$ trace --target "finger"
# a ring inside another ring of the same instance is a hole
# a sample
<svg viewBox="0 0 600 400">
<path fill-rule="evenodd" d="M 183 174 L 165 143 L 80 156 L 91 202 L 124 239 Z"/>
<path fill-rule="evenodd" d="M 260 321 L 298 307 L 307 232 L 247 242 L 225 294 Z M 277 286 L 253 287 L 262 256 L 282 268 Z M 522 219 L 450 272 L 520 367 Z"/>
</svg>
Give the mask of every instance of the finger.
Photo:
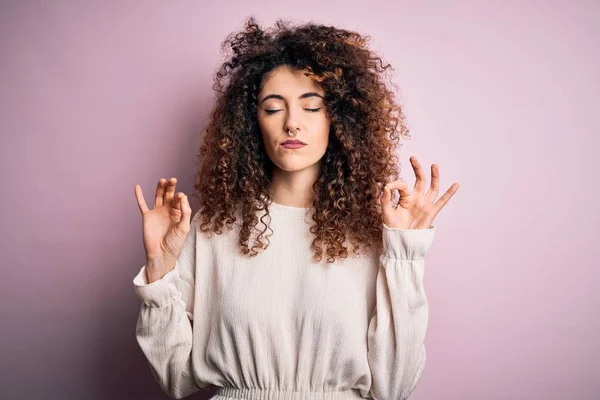
<svg viewBox="0 0 600 400">
<path fill-rule="evenodd" d="M 188 197 L 184 194 L 180 202 L 180 208 L 182 213 L 182 217 L 178 225 L 179 225 L 180 229 L 189 229 L 189 226 L 191 217 L 191 213 L 192 211 L 190 206 L 189 203 Z"/>
<path fill-rule="evenodd" d="M 143 215 L 150 210 L 149 209 L 146 203 L 143 195 L 142 190 L 140 185 L 136 184 L 134 187 L 134 192 L 137 200 L 138 206 L 142 215 Z"/>
<path fill-rule="evenodd" d="M 160 178 L 157 187 L 155 197 L 155 207 L 163 205 L 164 187 L 166 180 L 162 178 Z"/>
<path fill-rule="evenodd" d="M 181 202 L 182 198 L 186 195 L 183 194 L 185 193 L 179 192 L 174 197 L 172 204 L 173 209 L 180 211 L 182 211 Z"/>
<path fill-rule="evenodd" d="M 432 179 L 430 189 L 426 195 L 426 197 L 432 200 L 433 200 L 437 197 L 439 189 L 439 168 L 437 164 L 432 164 L 431 169 Z"/>
<path fill-rule="evenodd" d="M 413 168 L 415 172 L 416 179 L 413 191 L 416 192 L 423 193 L 425 188 L 426 182 L 426 178 L 422 168 L 419 162 L 415 156 L 411 156 L 410 159 Z"/>
<path fill-rule="evenodd" d="M 170 204 L 173 200 L 175 193 L 176 186 L 177 182 L 177 178 L 173 177 L 167 181 L 166 185 L 166 189 L 163 201 L 164 201 L 164 204 Z"/>
<path fill-rule="evenodd" d="M 381 200 L 382 211 L 388 213 L 392 212 L 396 209 L 397 205 L 395 207 L 392 203 L 392 190 L 399 190 L 401 198 L 404 197 L 409 196 L 408 187 L 406 183 L 399 180 L 397 180 L 384 185 L 384 193 Z"/>
<path fill-rule="evenodd" d="M 385 214 L 389 213 L 393 211 L 393 207 L 391 202 L 392 198 L 391 190 L 386 183 L 383 188 L 383 193 L 380 200 L 382 211 Z"/>
<path fill-rule="evenodd" d="M 436 213 L 440 211 L 450 199 L 456 192 L 457 191 L 459 187 L 459 183 L 454 183 L 433 205 L 436 210 Z"/>
<path fill-rule="evenodd" d="M 397 189 L 399 192 L 401 197 L 407 197 L 411 194 L 408 189 L 408 185 L 404 182 L 402 180 L 398 179 L 398 180 L 391 182 L 386 185 L 390 190 L 390 194 L 392 190 Z"/>
<path fill-rule="evenodd" d="M 184 195 L 184 193 L 180 192 L 175 195 L 173 200 L 169 203 L 170 205 L 169 211 L 171 216 L 179 219 L 177 223 L 181 222 L 182 213 L 181 200 Z"/>
</svg>

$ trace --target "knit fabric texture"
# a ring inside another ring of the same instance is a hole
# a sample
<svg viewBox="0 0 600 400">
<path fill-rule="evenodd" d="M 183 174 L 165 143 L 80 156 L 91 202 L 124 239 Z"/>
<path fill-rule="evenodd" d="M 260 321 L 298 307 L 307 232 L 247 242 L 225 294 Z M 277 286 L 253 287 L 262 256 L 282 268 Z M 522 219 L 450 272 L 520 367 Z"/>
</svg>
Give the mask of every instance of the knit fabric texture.
<svg viewBox="0 0 600 400">
<path fill-rule="evenodd" d="M 354 256 L 350 250 L 347 258 L 328 265 L 325 254 L 321 262 L 312 261 L 310 222 L 311 209 L 294 207 L 271 203 L 269 225 L 273 231 L 268 247 L 252 258 L 241 253 L 238 243 L 240 220 L 235 222 L 233 230 L 209 237 L 197 231 L 198 211 L 192 218 L 190 231 L 174 268 L 161 279 L 148 284 L 145 264 L 133 280 L 135 291 L 141 302 L 135 333 L 137 341 L 150 366 L 151 372 L 163 390 L 172 398 L 182 398 L 214 384 L 217 388 L 213 400 L 241 399 L 260 400 L 338 400 L 372 398 L 378 400 L 405 400 L 419 383 L 426 362 L 425 339 L 428 322 L 428 304 L 423 284 L 425 266 L 424 257 L 434 241 L 435 228 L 410 230 L 392 228 L 383 224 L 383 251 Z"/>
</svg>

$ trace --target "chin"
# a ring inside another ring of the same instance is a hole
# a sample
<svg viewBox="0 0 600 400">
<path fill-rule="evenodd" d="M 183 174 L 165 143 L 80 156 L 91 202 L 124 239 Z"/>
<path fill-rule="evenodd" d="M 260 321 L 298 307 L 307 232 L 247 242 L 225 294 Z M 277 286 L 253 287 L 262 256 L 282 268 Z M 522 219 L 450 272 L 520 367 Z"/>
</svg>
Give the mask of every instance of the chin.
<svg viewBox="0 0 600 400">
<path fill-rule="evenodd" d="M 284 165 L 283 167 L 279 167 L 279 169 L 280 169 L 287 172 L 295 172 L 303 170 L 309 167 L 310 167 L 310 165 L 300 166 L 296 165 L 290 166 L 286 166 Z"/>
<path fill-rule="evenodd" d="M 280 169 L 287 172 L 294 172 L 304 170 L 304 169 L 309 168 L 315 165 L 315 163 L 311 162 L 279 162 L 274 165 Z"/>
</svg>

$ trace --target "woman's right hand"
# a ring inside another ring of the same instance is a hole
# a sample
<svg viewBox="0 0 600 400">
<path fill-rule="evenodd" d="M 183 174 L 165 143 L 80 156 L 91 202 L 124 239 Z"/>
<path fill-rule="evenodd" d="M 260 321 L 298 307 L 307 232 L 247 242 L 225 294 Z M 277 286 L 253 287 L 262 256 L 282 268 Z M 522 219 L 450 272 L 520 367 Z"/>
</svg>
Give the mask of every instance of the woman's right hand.
<svg viewBox="0 0 600 400">
<path fill-rule="evenodd" d="M 175 195 L 175 189 L 177 181 L 174 177 L 167 181 L 163 177 L 159 180 L 156 191 L 154 207 L 151 211 L 147 206 L 140 185 L 136 184 L 134 190 L 138 205 L 143 218 L 143 241 L 147 256 L 146 270 L 149 283 L 161 278 L 167 273 L 173 269 L 181 251 L 189 231 L 192 211 L 187 197 L 184 193 L 180 192 Z"/>
</svg>

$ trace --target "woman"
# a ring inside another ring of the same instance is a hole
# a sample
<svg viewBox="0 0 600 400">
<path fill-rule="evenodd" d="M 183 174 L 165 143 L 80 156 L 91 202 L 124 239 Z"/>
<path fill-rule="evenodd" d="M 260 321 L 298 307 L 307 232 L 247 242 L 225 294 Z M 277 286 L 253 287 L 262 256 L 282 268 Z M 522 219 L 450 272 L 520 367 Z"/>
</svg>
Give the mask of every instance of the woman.
<svg viewBox="0 0 600 400">
<path fill-rule="evenodd" d="M 210 385 L 217 388 L 214 399 L 406 399 L 420 380 L 426 357 L 424 342 L 428 320 L 428 306 L 423 286 L 424 258 L 434 239 L 433 219 L 459 187 L 455 183 L 437 202 L 439 170 L 432 165 L 432 183 L 427 193 L 425 173 L 414 156 L 410 159 L 417 178 L 413 193 L 399 178 L 394 153 L 400 134 L 407 134 L 403 114 L 382 79 L 387 67 L 366 45 L 366 39 L 354 32 L 311 23 L 293 27 L 279 20 L 272 30 L 262 30 L 251 17 L 243 30 L 225 40 L 233 52 L 215 76 L 217 97 L 199 153 L 200 163 L 195 186 L 201 209 L 193 215 L 187 195 L 176 191 L 176 179 L 159 179 L 153 210 L 148 209 L 139 185 L 135 185 L 135 194 L 143 219 L 143 235 L 147 261 L 133 281 L 142 304 L 136 328 L 136 338 L 163 390 L 175 398 L 182 398 Z M 400 196 L 397 207 L 391 199 L 396 189 Z"/>
</svg>

